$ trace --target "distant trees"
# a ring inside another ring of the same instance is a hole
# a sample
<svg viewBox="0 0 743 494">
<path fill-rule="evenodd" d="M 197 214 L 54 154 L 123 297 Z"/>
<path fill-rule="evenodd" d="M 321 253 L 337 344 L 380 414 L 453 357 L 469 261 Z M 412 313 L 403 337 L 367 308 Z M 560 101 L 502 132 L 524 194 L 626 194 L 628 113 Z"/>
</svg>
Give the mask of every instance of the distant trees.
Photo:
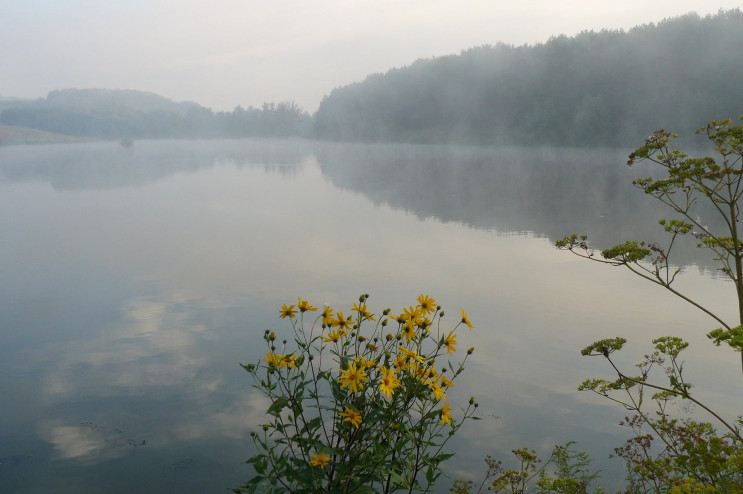
<svg viewBox="0 0 743 494">
<path fill-rule="evenodd" d="M 309 132 L 311 117 L 293 102 L 264 103 L 261 108 L 250 107 L 246 110 L 239 106 L 229 113 L 223 112 L 216 114 L 218 134 L 234 137 L 246 136 L 275 137 L 306 136 Z"/>
<path fill-rule="evenodd" d="M 737 9 L 702 18 L 693 14 L 635 28 L 629 31 L 585 31 L 574 37 L 558 36 L 534 46 L 493 45 L 473 48 L 454 55 L 418 61 L 409 66 L 370 76 L 362 82 L 334 89 L 322 102 L 315 118 L 315 135 L 322 138 L 345 140 L 488 143 L 575 145 L 625 145 L 647 136 L 654 129 L 670 121 L 683 132 L 694 130 L 697 121 L 711 120 L 714 116 L 743 113 L 743 52 L 730 48 L 743 46 L 743 13 Z"/>
<path fill-rule="evenodd" d="M 260 108 L 243 109 L 239 106 L 232 112 L 220 112 L 215 114 L 212 110 L 191 102 L 177 103 L 157 95 L 143 92 L 95 89 L 69 89 L 50 92 L 46 99 L 5 104 L 0 114 L 0 124 L 27 127 L 66 135 L 107 139 L 229 137 L 283 137 L 306 135 L 309 131 L 310 116 L 294 103 L 266 103 Z"/>
<path fill-rule="evenodd" d="M 743 114 L 743 49 L 743 11 L 736 9 L 704 17 L 692 14 L 623 31 L 585 31 L 573 37 L 561 35 L 535 45 L 516 46 L 501 44 L 471 48 L 455 55 L 417 61 L 406 67 L 368 76 L 364 81 L 337 88 L 324 98 L 313 118 L 292 102 L 266 103 L 260 107 L 236 108 L 231 112 L 216 112 L 192 102 L 176 103 L 151 93 L 89 89 L 52 91 L 46 99 L 29 102 L 0 101 L 0 123 L 78 136 L 102 138 L 231 137 L 257 136 L 266 137 L 313 136 L 322 139 L 379 142 L 494 144 L 581 146 L 621 146 L 636 142 L 669 121 L 684 134 L 691 133 L 698 121 Z"/>
</svg>

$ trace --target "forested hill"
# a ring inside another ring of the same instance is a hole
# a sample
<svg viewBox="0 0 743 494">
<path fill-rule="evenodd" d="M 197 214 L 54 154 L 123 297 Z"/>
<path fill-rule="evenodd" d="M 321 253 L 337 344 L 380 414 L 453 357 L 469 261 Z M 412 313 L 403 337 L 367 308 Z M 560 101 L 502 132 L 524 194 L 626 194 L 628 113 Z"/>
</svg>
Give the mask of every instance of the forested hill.
<svg viewBox="0 0 743 494">
<path fill-rule="evenodd" d="M 518 46 L 500 44 L 469 49 L 460 54 L 418 61 L 409 66 L 367 77 L 363 82 L 335 89 L 322 101 L 315 118 L 315 134 L 321 138 L 339 140 L 577 145 L 637 145 L 655 129 L 665 127 L 678 132 L 690 132 L 712 119 L 737 118 L 743 111 L 743 13 L 738 9 L 701 18 L 695 13 L 623 31 L 584 32 L 574 37 L 557 36 L 542 44 Z"/>
<path fill-rule="evenodd" d="M 27 128 L 70 136 L 107 139 L 138 138 L 205 137 L 234 137 L 257 136 L 283 137 L 306 134 L 310 117 L 294 103 L 266 103 L 260 108 L 251 107 L 244 109 L 238 106 L 231 112 L 217 112 L 193 102 L 175 102 L 153 93 L 131 90 L 87 89 L 66 89 L 51 91 L 46 98 L 35 100 L 0 99 L 0 125 Z"/>
</svg>

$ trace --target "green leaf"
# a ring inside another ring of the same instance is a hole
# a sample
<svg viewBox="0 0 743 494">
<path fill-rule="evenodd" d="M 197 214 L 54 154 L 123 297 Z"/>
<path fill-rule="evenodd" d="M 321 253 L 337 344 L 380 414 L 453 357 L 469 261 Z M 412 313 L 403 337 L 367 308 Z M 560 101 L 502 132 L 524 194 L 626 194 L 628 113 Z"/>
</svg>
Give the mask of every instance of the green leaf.
<svg viewBox="0 0 743 494">
<path fill-rule="evenodd" d="M 267 413 L 277 417 L 279 417 L 280 413 L 282 409 L 288 406 L 288 399 L 283 396 L 279 396 L 268 409 Z"/>
</svg>

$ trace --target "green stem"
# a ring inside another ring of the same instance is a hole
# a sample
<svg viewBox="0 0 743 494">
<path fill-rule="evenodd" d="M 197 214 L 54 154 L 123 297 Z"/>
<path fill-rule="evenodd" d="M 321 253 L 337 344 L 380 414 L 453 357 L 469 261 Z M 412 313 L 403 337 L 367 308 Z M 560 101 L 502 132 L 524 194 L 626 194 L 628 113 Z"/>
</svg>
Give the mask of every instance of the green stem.
<svg viewBox="0 0 743 494">
<path fill-rule="evenodd" d="M 609 358 L 610 363 L 617 373 L 620 378 L 642 386 L 647 386 L 662 391 L 672 393 L 676 396 L 680 396 L 698 405 L 714 417 L 728 429 L 739 441 L 743 441 L 743 437 L 739 433 L 736 428 L 731 426 L 720 416 L 701 402 L 697 400 L 687 393 L 681 393 L 675 390 L 652 384 L 624 375 L 613 363 Z"/>
</svg>

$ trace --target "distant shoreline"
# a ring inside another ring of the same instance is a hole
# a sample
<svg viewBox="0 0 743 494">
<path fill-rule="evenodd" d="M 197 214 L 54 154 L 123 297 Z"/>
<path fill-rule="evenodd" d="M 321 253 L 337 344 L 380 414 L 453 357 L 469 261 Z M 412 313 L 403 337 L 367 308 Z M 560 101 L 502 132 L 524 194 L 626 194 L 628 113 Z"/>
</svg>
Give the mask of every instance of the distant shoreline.
<svg viewBox="0 0 743 494">
<path fill-rule="evenodd" d="M 0 146 L 32 144 L 51 144 L 62 143 L 89 142 L 94 139 L 80 137 L 70 136 L 24 127 L 5 125 L 0 125 Z"/>
</svg>

